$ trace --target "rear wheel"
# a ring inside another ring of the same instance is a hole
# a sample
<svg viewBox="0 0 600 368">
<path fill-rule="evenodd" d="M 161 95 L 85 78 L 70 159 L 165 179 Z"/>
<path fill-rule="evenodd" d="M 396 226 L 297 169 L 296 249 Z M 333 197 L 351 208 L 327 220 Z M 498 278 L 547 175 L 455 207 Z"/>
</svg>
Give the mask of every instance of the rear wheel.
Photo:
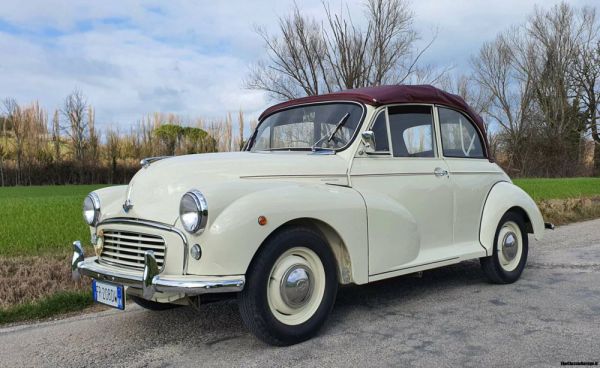
<svg viewBox="0 0 600 368">
<path fill-rule="evenodd" d="M 180 306 L 180 305 L 168 303 L 162 303 L 151 301 L 135 296 L 129 296 L 134 302 L 143 308 L 148 310 L 157 311 L 167 310 L 175 308 Z"/>
<path fill-rule="evenodd" d="M 528 240 L 527 233 L 523 217 L 519 214 L 515 212 L 507 212 L 500 221 L 495 235 L 493 253 L 492 255 L 481 259 L 481 265 L 484 272 L 489 280 L 494 283 L 503 284 L 512 283 L 518 280 L 525 267 L 528 253 Z"/>
<path fill-rule="evenodd" d="M 315 335 L 326 320 L 334 304 L 338 285 L 335 259 L 331 250 L 320 234 L 309 228 L 287 228 L 269 239 L 255 259 L 249 270 L 245 287 L 239 295 L 240 312 L 245 323 L 251 332 L 266 343 L 281 346 L 294 344 L 305 340 Z"/>
</svg>

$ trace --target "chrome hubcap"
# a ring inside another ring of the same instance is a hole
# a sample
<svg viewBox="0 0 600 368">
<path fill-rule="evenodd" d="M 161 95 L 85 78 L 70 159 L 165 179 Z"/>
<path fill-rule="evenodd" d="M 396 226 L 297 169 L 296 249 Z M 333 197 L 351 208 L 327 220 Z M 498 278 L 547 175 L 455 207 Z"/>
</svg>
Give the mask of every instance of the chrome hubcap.
<svg viewBox="0 0 600 368">
<path fill-rule="evenodd" d="M 502 243 L 502 251 L 504 258 L 508 261 L 512 261 L 516 257 L 518 249 L 518 245 L 517 236 L 514 232 L 510 231 L 505 234 Z"/>
<path fill-rule="evenodd" d="M 297 308 L 301 307 L 307 303 L 311 296 L 314 288 L 313 281 L 313 276 L 311 270 L 304 265 L 294 265 L 287 270 L 282 278 L 280 287 L 281 297 L 285 304 L 292 308 Z"/>
<path fill-rule="evenodd" d="M 299 325 L 310 319 L 317 311 L 325 294 L 325 269 L 319 257 L 315 252 L 308 248 L 299 246 L 286 251 L 277 259 L 272 267 L 267 288 L 267 300 L 270 310 L 275 318 L 286 325 Z"/>
</svg>

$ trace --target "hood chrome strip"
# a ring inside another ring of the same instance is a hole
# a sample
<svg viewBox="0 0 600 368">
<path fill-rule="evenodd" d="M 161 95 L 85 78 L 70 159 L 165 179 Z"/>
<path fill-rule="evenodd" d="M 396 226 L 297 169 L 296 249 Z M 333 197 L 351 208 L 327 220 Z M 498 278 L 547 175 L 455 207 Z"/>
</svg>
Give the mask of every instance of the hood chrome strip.
<svg viewBox="0 0 600 368">
<path fill-rule="evenodd" d="M 172 157 L 174 156 L 158 156 L 154 157 L 149 157 L 145 158 L 140 161 L 140 165 L 144 168 L 145 168 L 149 167 L 152 163 L 166 158 Z"/>
</svg>

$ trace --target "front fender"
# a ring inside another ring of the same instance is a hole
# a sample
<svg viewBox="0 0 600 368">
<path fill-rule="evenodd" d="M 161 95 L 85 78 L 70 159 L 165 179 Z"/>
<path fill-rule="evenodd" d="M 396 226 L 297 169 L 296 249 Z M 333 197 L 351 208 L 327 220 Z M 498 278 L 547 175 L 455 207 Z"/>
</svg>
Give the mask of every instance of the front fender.
<svg viewBox="0 0 600 368">
<path fill-rule="evenodd" d="M 123 210 L 122 207 L 124 201 L 126 197 L 128 185 L 119 185 L 117 186 L 112 186 L 99 189 L 94 191 L 100 199 L 101 209 L 101 216 L 100 221 L 105 219 L 119 216 Z"/>
<path fill-rule="evenodd" d="M 517 186 L 508 182 L 498 182 L 491 189 L 486 200 L 482 216 L 480 230 L 480 242 L 485 249 L 488 255 L 492 252 L 494 244 L 494 238 L 499 223 L 503 215 L 511 208 L 517 207 L 523 210 L 529 218 L 535 239 L 541 240 L 544 234 L 544 223 L 543 218 L 536 204 L 533 200 L 527 193 Z"/>
<path fill-rule="evenodd" d="M 235 275 L 245 274 L 252 259 L 262 243 L 271 233 L 284 224 L 295 219 L 314 219 L 324 222 L 337 231 L 348 251 L 352 267 L 352 280 L 357 283 L 368 282 L 368 251 L 366 206 L 361 196 L 353 189 L 339 186 L 290 184 L 282 186 L 272 187 L 242 196 L 224 208 L 199 238 L 203 256 L 198 260 L 190 259 L 188 266 L 188 273 L 202 275 Z M 267 224 L 263 226 L 258 225 L 258 216 L 266 216 Z"/>
</svg>

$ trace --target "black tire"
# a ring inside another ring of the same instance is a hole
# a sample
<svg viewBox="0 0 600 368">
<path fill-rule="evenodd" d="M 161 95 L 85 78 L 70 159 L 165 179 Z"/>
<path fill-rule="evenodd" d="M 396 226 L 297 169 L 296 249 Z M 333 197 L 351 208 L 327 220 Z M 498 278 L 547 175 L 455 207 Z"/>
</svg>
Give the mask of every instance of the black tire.
<svg viewBox="0 0 600 368">
<path fill-rule="evenodd" d="M 330 248 L 319 232 L 309 228 L 301 227 L 287 227 L 268 239 L 255 257 L 247 273 L 246 284 L 243 290 L 239 295 L 239 309 L 243 320 L 248 329 L 257 337 L 268 344 L 278 346 L 285 346 L 295 344 L 307 340 L 316 334 L 326 321 L 333 307 L 336 297 L 338 287 L 337 268 L 335 258 Z M 300 324 L 292 325 L 283 323 L 274 315 L 269 306 L 267 291 L 271 271 L 279 257 L 289 250 L 296 247 L 305 247 L 317 254 L 322 264 L 325 273 L 325 285 L 322 299 L 316 310 L 309 319 Z"/>
<path fill-rule="evenodd" d="M 162 303 L 151 301 L 135 296 L 128 296 L 130 299 L 143 308 L 149 310 L 156 311 L 160 311 L 167 310 L 175 308 L 180 307 L 180 305 L 168 303 Z"/>
<path fill-rule="evenodd" d="M 524 220 L 521 214 L 509 211 L 501 219 L 498 225 L 494 239 L 493 254 L 489 256 L 480 259 L 481 266 L 484 273 L 490 282 L 498 284 L 508 284 L 513 283 L 519 279 L 526 265 L 528 253 L 528 236 Z M 517 224 L 521 233 L 520 245 L 522 249 L 520 260 L 518 264 L 514 270 L 508 271 L 503 268 L 500 262 L 498 247 L 498 240 L 501 229 L 507 222 L 513 222 Z"/>
</svg>

